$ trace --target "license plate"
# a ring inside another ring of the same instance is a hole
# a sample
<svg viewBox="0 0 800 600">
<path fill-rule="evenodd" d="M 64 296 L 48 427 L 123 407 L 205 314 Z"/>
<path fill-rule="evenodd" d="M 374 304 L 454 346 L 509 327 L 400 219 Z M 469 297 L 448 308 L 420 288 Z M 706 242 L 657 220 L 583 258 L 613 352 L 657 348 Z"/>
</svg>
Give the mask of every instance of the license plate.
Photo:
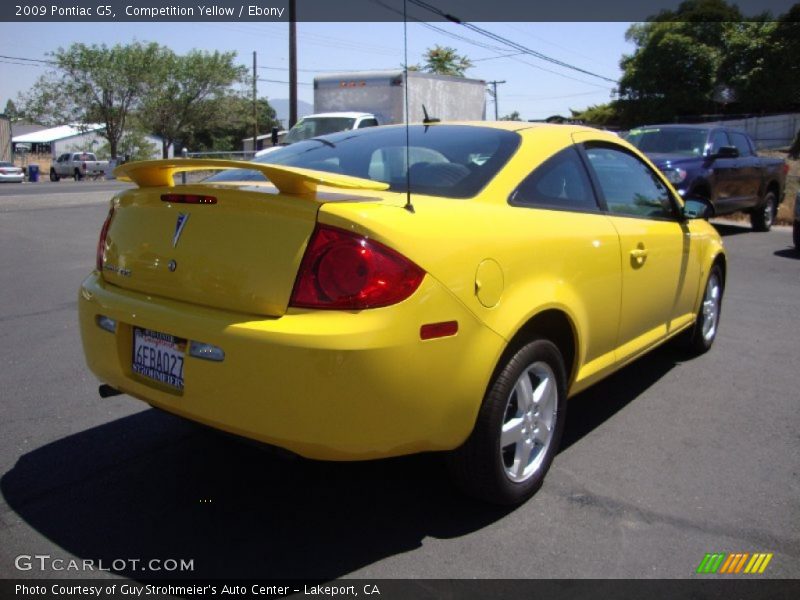
<svg viewBox="0 0 800 600">
<path fill-rule="evenodd" d="M 167 334 L 151 330 L 134 327 L 134 335 L 132 368 L 133 372 L 147 378 L 169 386 L 178 390 L 183 390 L 184 386 L 183 371 L 187 340 Z"/>
</svg>

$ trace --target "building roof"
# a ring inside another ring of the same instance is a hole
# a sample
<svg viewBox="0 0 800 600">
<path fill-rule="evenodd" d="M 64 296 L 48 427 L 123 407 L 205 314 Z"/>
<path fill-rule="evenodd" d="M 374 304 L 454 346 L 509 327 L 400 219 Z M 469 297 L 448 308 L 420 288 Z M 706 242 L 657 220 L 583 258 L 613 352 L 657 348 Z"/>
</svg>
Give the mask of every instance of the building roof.
<svg viewBox="0 0 800 600">
<path fill-rule="evenodd" d="M 24 135 L 48 129 L 48 127 L 33 123 L 22 121 L 12 121 L 11 126 L 12 134 L 16 136 Z"/>
<path fill-rule="evenodd" d="M 51 143 L 63 139 L 74 137 L 91 132 L 95 132 L 104 128 L 102 124 L 89 124 L 84 126 L 70 125 L 64 125 L 12 137 L 12 143 Z"/>
</svg>

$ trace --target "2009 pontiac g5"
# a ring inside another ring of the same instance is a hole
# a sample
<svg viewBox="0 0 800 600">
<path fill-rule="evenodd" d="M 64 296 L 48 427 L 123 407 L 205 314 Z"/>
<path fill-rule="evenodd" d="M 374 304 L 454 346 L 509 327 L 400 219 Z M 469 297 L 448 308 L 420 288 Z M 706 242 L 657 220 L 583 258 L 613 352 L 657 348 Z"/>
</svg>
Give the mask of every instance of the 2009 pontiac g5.
<svg viewBox="0 0 800 600">
<path fill-rule="evenodd" d="M 312 139 L 277 150 L 253 162 L 181 159 L 128 163 L 116 171 L 139 186 L 115 196 L 99 239 L 96 270 L 81 284 L 79 304 L 82 338 L 88 365 L 102 382 L 164 410 L 315 459 L 352 460 L 445 450 L 454 479 L 465 491 L 495 503 L 522 503 L 539 488 L 558 448 L 568 398 L 669 339 L 679 338 L 698 353 L 709 349 L 717 333 L 726 268 L 723 246 L 699 202 L 683 201 L 659 172 L 637 150 L 613 135 L 584 127 L 519 123 L 436 124 L 425 126 L 371 128 Z M 176 171 L 222 170 L 199 184 L 173 185 Z"/>
</svg>

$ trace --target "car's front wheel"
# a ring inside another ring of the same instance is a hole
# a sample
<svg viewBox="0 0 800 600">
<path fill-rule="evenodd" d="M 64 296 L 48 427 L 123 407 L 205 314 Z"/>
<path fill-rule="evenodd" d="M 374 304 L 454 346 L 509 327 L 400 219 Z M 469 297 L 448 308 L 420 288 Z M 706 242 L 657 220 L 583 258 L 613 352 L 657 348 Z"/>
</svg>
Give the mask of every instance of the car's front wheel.
<svg viewBox="0 0 800 600">
<path fill-rule="evenodd" d="M 539 489 L 558 449 L 564 425 L 566 402 L 566 377 L 564 361 L 558 348 L 548 340 L 538 339 L 520 348 L 497 373 L 484 399 L 473 432 L 465 443 L 449 454 L 449 467 L 455 482 L 468 494 L 492 503 L 510 505 L 524 502 Z"/>
<path fill-rule="evenodd" d="M 793 240 L 796 250 L 800 251 L 800 220 L 795 220 L 793 224 Z"/>
<path fill-rule="evenodd" d="M 764 232 L 769 231 L 773 224 L 777 211 L 777 198 L 774 192 L 770 191 L 765 196 L 762 206 L 755 209 L 751 214 L 751 224 L 754 230 Z"/>
<path fill-rule="evenodd" d="M 58 182 L 60 179 L 59 175 L 56 172 L 54 168 L 50 169 L 49 177 L 51 182 Z"/>
<path fill-rule="evenodd" d="M 724 287 L 724 281 L 721 267 L 716 263 L 709 273 L 701 305 L 692 330 L 688 345 L 691 352 L 695 354 L 701 354 L 709 350 L 715 341 L 718 331 Z"/>
</svg>

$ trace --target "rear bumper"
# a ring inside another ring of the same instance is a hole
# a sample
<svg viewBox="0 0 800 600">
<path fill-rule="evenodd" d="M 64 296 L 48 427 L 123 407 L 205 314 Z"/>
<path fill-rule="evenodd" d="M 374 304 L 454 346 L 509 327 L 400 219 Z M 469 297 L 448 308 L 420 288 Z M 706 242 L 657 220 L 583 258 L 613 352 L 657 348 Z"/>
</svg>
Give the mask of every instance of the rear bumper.
<svg viewBox="0 0 800 600">
<path fill-rule="evenodd" d="M 95 272 L 83 282 L 79 296 L 80 327 L 87 365 L 101 381 L 159 408 L 217 428 L 275 445 L 310 458 L 333 460 L 365 459 L 456 448 L 469 436 L 494 365 L 505 344 L 502 338 L 478 322 L 470 312 L 429 275 L 411 298 L 395 306 L 358 312 L 326 311 L 291 311 L 279 318 L 264 318 L 196 306 L 130 292 L 105 283 Z M 183 392 L 176 392 L 131 372 L 133 325 L 219 346 L 226 352 L 224 362 L 213 362 L 186 355 Z M 419 335 L 421 324 L 458 320 L 457 336 L 421 341 Z M 96 325 L 97 314 L 117 320 L 116 333 L 110 333 Z"/>
</svg>

